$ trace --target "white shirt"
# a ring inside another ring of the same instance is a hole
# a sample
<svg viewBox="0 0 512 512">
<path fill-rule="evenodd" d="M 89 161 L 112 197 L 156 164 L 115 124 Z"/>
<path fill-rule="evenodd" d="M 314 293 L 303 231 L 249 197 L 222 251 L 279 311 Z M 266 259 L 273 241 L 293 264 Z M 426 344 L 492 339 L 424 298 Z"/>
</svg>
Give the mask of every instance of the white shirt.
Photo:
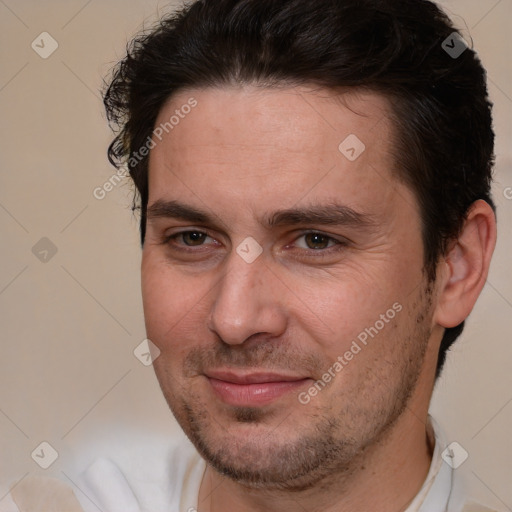
<svg viewBox="0 0 512 512">
<path fill-rule="evenodd" d="M 85 512 L 140 512 L 196 512 L 198 508 L 198 495 L 206 464 L 187 439 L 182 438 L 177 445 L 169 449 L 157 442 L 150 445 L 127 451 L 113 458 L 98 458 L 75 482 L 75 495 Z M 442 431 L 433 419 L 429 416 L 435 436 L 435 445 L 429 472 L 421 489 L 405 512 L 484 512 L 494 510 L 475 504 L 469 504 L 468 496 L 459 472 L 443 460 L 442 453 L 446 446 Z M 19 510 L 7 496 L 0 511 L 15 512 Z M 10 502 L 12 508 L 4 508 Z"/>
</svg>

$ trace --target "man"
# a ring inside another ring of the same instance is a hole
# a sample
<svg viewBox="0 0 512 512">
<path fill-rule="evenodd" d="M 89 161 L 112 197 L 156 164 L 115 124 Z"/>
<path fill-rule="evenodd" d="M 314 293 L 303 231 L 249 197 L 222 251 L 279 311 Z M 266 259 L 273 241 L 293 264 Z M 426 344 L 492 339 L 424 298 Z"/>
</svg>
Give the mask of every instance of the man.
<svg viewBox="0 0 512 512">
<path fill-rule="evenodd" d="M 104 459 L 93 465 L 85 475 L 83 507 L 98 506 L 101 510 L 242 511 L 458 512 L 491 509 L 472 503 L 456 471 L 440 456 L 447 444 L 428 411 L 433 385 L 443 366 L 447 349 L 456 340 L 484 285 L 496 239 L 494 208 L 490 193 L 494 139 L 484 71 L 478 59 L 437 6 L 424 0 L 204 0 L 190 4 L 132 43 L 128 56 L 117 66 L 105 95 L 106 114 L 120 131 L 109 150 L 111 162 L 128 167 L 138 193 L 135 208 L 140 208 L 143 251 L 142 286 L 145 318 L 156 374 L 167 402 L 198 453 L 184 446 L 175 450 L 160 470 L 156 458 L 145 457 L 152 470 L 141 474 L 135 461 L 121 469 Z"/>
</svg>

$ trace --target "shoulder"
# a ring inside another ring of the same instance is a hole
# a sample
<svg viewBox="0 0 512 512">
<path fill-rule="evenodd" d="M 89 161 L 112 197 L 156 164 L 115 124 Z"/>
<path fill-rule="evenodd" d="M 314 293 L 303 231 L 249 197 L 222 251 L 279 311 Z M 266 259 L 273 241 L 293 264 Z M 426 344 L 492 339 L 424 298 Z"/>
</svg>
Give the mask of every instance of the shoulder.
<svg viewBox="0 0 512 512">
<path fill-rule="evenodd" d="M 111 512 L 163 512 L 196 509 L 199 488 L 206 465 L 189 441 L 180 435 L 166 437 L 145 433 L 138 433 L 129 440 L 120 436 L 116 442 L 112 439 L 100 440 L 81 450 L 71 468 L 67 469 L 66 480 L 43 475 L 27 475 L 10 489 L 0 500 L 0 512 L 17 512 L 29 510 L 33 512 L 46 512 L 50 510 L 65 510 L 71 512 L 96 512 L 100 510 Z"/>
<path fill-rule="evenodd" d="M 466 462 L 467 456 L 456 464 L 452 458 L 457 455 L 458 449 L 463 450 L 462 446 L 452 448 L 453 443 L 449 443 L 446 437 L 444 429 L 437 423 L 435 419 L 429 416 L 429 423 L 432 425 L 435 439 L 434 451 L 430 470 L 427 480 L 431 479 L 432 483 L 420 510 L 426 512 L 434 510 L 445 510 L 449 512 L 501 512 L 503 507 L 496 507 L 495 496 L 487 495 L 482 491 L 478 494 L 475 489 L 475 483 L 470 459 Z M 483 505 L 487 501 L 495 505 Z"/>
<path fill-rule="evenodd" d="M 138 439 L 129 447 L 111 449 L 106 453 L 96 458 L 79 476 L 77 484 L 79 491 L 77 496 L 85 511 L 102 509 L 111 512 L 125 512 L 182 510 L 182 502 L 192 502 L 189 506 L 195 506 L 200 483 L 205 466 L 195 449 L 184 436 L 176 436 L 171 439 L 163 438 Z"/>
</svg>

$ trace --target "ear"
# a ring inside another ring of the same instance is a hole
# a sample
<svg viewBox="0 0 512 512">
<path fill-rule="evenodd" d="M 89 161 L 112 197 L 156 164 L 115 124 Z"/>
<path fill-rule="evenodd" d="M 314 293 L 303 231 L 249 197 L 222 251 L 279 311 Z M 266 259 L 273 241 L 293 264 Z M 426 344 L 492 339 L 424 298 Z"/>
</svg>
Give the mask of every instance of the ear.
<svg viewBox="0 0 512 512">
<path fill-rule="evenodd" d="M 455 327 L 465 320 L 470 313 L 486 281 L 490 263 L 496 242 L 496 218 L 490 205 L 481 199 L 471 205 L 465 222 L 459 237 L 452 245 L 447 255 L 439 265 L 438 302 L 434 317 L 435 322 L 445 328 Z"/>
</svg>

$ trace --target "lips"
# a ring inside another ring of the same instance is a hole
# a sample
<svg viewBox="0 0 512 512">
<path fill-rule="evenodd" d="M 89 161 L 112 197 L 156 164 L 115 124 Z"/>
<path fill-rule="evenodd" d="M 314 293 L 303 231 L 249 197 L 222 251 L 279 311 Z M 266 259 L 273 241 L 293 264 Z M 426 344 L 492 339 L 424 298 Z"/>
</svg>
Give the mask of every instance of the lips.
<svg viewBox="0 0 512 512">
<path fill-rule="evenodd" d="M 285 395 L 298 390 L 306 384 L 310 379 L 301 376 L 264 372 L 254 372 L 248 373 L 244 372 L 220 371 L 206 371 L 206 376 L 215 395 L 227 404 L 237 406 L 253 406 L 264 405 L 272 402 Z"/>
</svg>

